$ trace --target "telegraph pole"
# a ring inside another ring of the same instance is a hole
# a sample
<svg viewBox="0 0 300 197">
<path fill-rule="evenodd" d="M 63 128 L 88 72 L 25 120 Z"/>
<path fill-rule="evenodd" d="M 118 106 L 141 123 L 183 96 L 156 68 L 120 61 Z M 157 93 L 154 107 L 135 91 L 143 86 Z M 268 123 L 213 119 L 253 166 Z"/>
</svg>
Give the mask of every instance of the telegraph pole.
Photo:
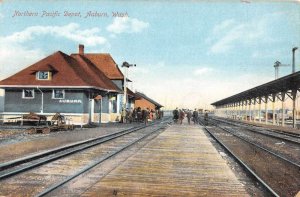
<svg viewBox="0 0 300 197">
<path fill-rule="evenodd" d="M 292 65 L 293 69 L 292 67 L 292 73 L 296 72 L 295 71 L 295 52 L 298 48 L 299 47 L 294 47 L 292 50 L 293 55 L 292 58 Z"/>
<path fill-rule="evenodd" d="M 297 93 L 297 89 L 292 91 L 293 107 L 293 128 L 296 128 L 296 103 Z M 295 52 L 298 48 L 299 47 L 294 47 L 292 50 L 292 73 L 295 73 Z"/>
<path fill-rule="evenodd" d="M 122 67 L 126 67 L 124 69 L 124 92 L 123 101 L 122 116 L 123 123 L 125 123 L 124 119 L 125 119 L 126 112 L 127 96 L 127 84 L 128 72 L 128 68 L 134 66 L 136 66 L 136 64 L 130 64 L 127 62 L 123 62 Z"/>
</svg>

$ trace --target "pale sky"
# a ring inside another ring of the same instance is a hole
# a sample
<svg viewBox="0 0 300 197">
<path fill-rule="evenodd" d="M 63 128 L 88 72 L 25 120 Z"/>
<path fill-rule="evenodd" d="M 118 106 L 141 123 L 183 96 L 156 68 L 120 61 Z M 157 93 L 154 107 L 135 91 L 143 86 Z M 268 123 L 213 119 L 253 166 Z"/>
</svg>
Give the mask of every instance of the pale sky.
<svg viewBox="0 0 300 197">
<path fill-rule="evenodd" d="M 0 79 L 3 79 L 47 56 L 59 50 L 67 54 L 76 53 L 78 49 L 78 44 L 84 44 L 86 53 L 99 52 L 110 53 L 119 66 L 125 60 L 138 66 L 129 70 L 129 78 L 134 82 L 128 87 L 142 92 L 168 108 L 178 107 L 193 108 L 209 108 L 211 103 L 274 79 L 274 62 L 278 60 L 284 64 L 292 64 L 292 48 L 296 46 L 300 47 L 300 1 L 291 1 L 287 2 L 279 1 L 274 2 L 266 1 L 214 1 L 210 3 L 206 1 L 147 1 L 143 0 L 127 1 L 85 1 L 81 0 L 69 1 L 23 1 L 5 0 L 0 3 Z M 280 77 L 291 73 L 292 67 L 280 67 Z M 85 17 L 89 11 L 108 14 L 103 17 Z M 296 53 L 296 70 L 300 71 L 300 54 L 298 49 Z M 130 17 L 113 17 L 112 12 L 124 13 Z M 73 16 L 63 16 L 67 13 L 79 13 L 81 17 Z M 38 15 L 36 16 L 24 16 L 29 13 Z M 17 13 L 24 15 L 20 16 L 13 16 Z M 60 12 L 60 17 L 54 14 Z M 43 13 L 49 15 L 42 17 Z"/>
</svg>

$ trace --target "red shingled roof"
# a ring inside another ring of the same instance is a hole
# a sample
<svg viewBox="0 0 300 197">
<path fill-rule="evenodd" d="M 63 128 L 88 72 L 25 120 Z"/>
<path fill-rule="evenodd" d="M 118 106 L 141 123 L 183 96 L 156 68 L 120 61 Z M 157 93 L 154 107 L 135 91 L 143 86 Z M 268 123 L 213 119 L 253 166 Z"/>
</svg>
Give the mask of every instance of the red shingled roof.
<svg viewBox="0 0 300 197">
<path fill-rule="evenodd" d="M 103 71 L 106 76 L 111 79 L 124 79 L 124 76 L 117 65 L 113 59 L 110 54 L 104 53 L 94 53 L 96 54 L 90 53 L 84 53 L 84 56 L 88 59 L 102 71 Z"/>
<path fill-rule="evenodd" d="M 136 100 L 141 99 L 141 97 L 137 95 L 131 90 L 128 88 L 127 87 L 127 92 L 128 96 L 135 99 Z"/>
<path fill-rule="evenodd" d="M 50 64 L 42 64 L 38 65 L 35 67 L 33 71 L 35 71 L 32 73 L 34 73 L 38 71 L 46 71 L 57 72 L 57 70 Z"/>
<path fill-rule="evenodd" d="M 112 88 L 116 89 L 120 92 L 122 91 L 101 71 L 103 70 L 101 70 L 88 59 L 84 56 L 82 55 L 74 54 L 70 56 L 74 58 L 83 66 L 83 68 L 86 70 L 90 76 L 95 76 L 92 78 L 98 78 L 104 83 L 106 83 L 106 85 L 111 87 Z"/>
<path fill-rule="evenodd" d="M 163 107 L 163 106 L 155 101 L 144 94 L 140 92 L 135 92 L 136 95 L 143 98 L 147 100 L 153 104 L 157 107 L 159 108 Z"/>
<path fill-rule="evenodd" d="M 117 92 L 120 91 L 114 83 L 106 77 L 104 73 L 97 69 L 95 65 L 83 59 L 79 56 L 74 58 L 60 51 L 59 51 L 43 59 L 19 72 L 1 81 L 0 82 L 0 87 L 21 86 L 41 86 L 54 87 L 52 86 L 84 87 L 95 88 L 109 91 L 113 91 Z M 52 71 L 53 75 L 51 80 L 37 80 L 35 73 L 38 71 Z"/>
</svg>

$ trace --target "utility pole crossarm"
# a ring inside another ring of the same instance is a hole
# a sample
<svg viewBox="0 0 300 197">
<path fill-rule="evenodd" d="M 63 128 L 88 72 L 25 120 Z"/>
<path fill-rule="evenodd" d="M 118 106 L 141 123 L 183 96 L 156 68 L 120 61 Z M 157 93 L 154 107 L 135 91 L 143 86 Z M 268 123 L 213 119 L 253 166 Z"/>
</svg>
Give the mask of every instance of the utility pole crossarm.
<svg viewBox="0 0 300 197">
<path fill-rule="evenodd" d="M 281 62 L 277 61 L 274 63 L 275 73 L 275 79 L 278 79 L 279 75 L 279 67 L 287 66 L 291 66 L 288 64 L 282 64 Z"/>
</svg>

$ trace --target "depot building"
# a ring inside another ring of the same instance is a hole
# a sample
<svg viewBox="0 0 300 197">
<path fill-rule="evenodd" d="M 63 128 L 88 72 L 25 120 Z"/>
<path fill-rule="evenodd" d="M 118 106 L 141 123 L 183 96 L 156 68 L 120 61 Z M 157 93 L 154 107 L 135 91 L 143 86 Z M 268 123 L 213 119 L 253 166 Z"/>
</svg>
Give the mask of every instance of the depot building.
<svg viewBox="0 0 300 197">
<path fill-rule="evenodd" d="M 4 111 L 2 114 L 4 118 L 14 117 L 33 112 L 49 116 L 48 121 L 57 111 L 70 118 L 71 118 L 74 124 L 81 124 L 119 121 L 122 108 L 124 76 L 110 54 L 100 53 L 84 54 L 84 45 L 79 45 L 79 53 L 68 55 L 60 51 L 56 52 L 13 75 L 1 81 L 0 82 L 0 88 L 5 89 L 4 102 Z M 128 106 L 134 107 L 135 96 L 133 92 L 129 98 Z"/>
</svg>

